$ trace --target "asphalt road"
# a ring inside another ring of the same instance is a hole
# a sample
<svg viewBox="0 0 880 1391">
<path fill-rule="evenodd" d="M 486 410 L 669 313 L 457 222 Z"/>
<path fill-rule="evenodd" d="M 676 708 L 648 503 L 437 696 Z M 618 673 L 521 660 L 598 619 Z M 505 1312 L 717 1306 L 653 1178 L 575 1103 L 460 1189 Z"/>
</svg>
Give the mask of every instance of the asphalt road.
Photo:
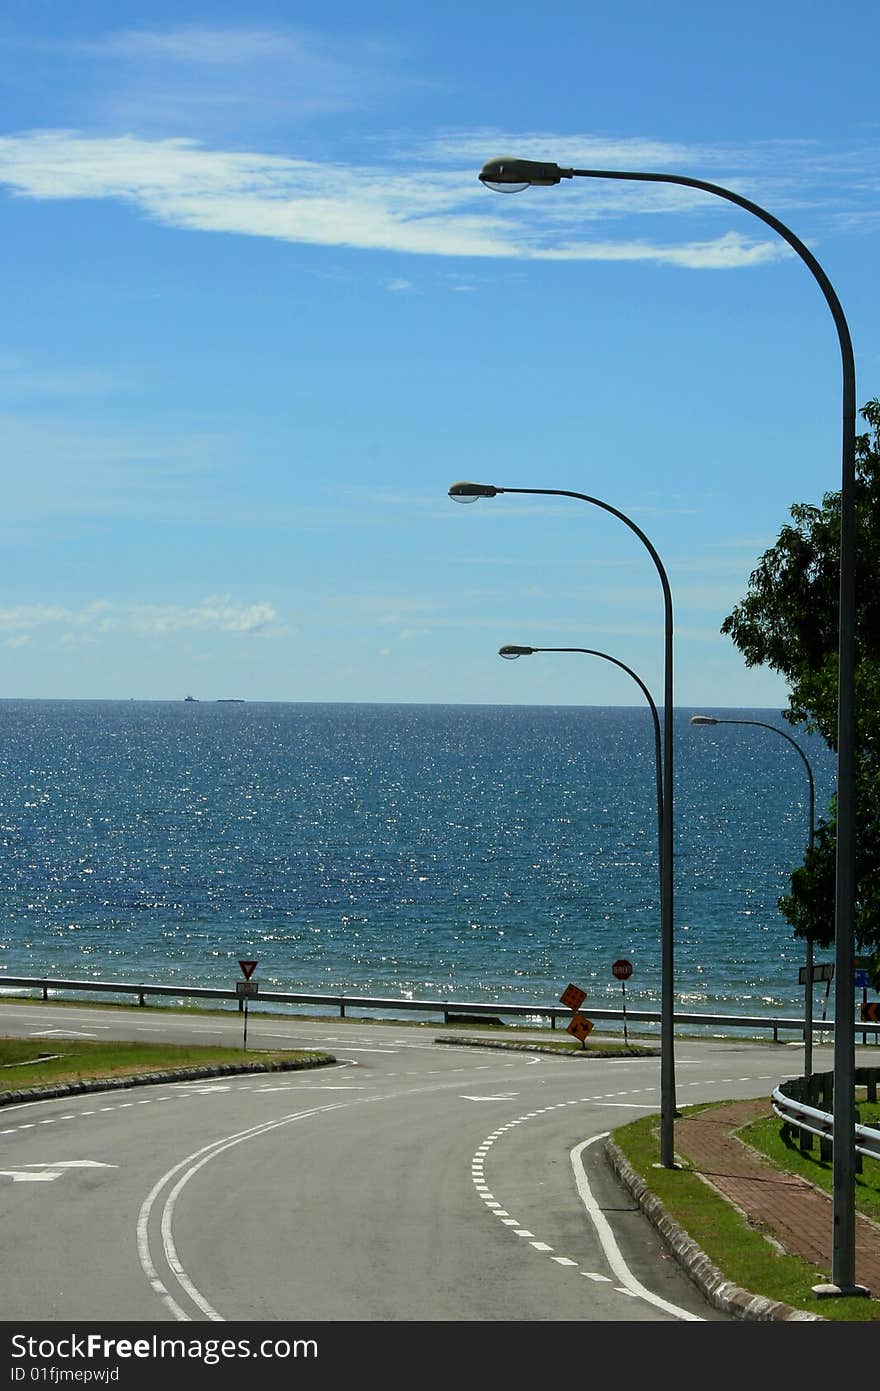
<svg viewBox="0 0 880 1391">
<path fill-rule="evenodd" d="M 604 1164 L 599 1139 L 608 1131 L 659 1106 L 659 1058 L 577 1059 L 434 1042 L 450 1030 L 429 1026 L 269 1018 L 250 1012 L 247 1046 L 327 1049 L 339 1061 L 319 1069 L 147 1086 L 7 1106 L 0 1110 L 0 1209 L 7 1270 L 13 1252 L 15 1278 L 3 1281 L 0 1316 L 3 1321 L 135 1323 L 494 1322 L 732 1322 L 706 1303 Z M 242 1044 L 242 1018 L 2 1003 L 0 1033 L 29 1035 L 45 1045 L 66 1036 Z M 678 1103 L 763 1095 L 800 1068 L 800 1050 L 741 1042 L 676 1040 Z"/>
</svg>

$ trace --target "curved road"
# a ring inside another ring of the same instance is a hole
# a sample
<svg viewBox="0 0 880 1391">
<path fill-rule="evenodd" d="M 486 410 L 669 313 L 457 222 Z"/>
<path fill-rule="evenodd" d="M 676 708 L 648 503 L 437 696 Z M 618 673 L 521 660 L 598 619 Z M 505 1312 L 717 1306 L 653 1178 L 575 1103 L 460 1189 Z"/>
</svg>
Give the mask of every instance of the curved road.
<svg viewBox="0 0 880 1391">
<path fill-rule="evenodd" d="M 0 1204 L 6 1251 L 16 1253 L 16 1279 L 3 1282 L 1 1320 L 80 1322 L 417 1321 L 734 1321 L 707 1305 L 601 1160 L 599 1139 L 608 1131 L 659 1106 L 659 1058 L 579 1059 L 437 1042 L 444 1027 L 271 1018 L 250 1013 L 248 1047 L 316 1048 L 332 1052 L 338 1063 L 315 1069 L 146 1086 L 0 1107 Z M 45 1047 L 63 1036 L 151 1038 L 242 1045 L 241 1019 L 1 1003 L 0 1033 L 31 1035 Z M 764 1095 L 801 1065 L 801 1051 L 736 1041 L 676 1041 L 678 1103 Z"/>
</svg>

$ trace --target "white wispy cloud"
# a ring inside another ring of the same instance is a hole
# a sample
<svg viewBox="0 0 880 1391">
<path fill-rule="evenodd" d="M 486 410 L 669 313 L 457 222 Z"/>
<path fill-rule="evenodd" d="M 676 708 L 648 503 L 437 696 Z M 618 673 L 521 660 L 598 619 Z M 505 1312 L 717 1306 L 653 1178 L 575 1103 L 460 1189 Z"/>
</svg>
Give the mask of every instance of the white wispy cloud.
<svg viewBox="0 0 880 1391">
<path fill-rule="evenodd" d="M 509 201 L 487 193 L 476 179 L 444 167 L 419 176 L 392 163 L 354 166 L 253 152 L 210 149 L 189 138 L 150 140 L 133 136 L 99 137 L 68 130 L 38 130 L 0 138 L 0 180 L 19 196 L 35 200 L 113 200 L 127 202 L 164 225 L 205 232 L 233 233 L 298 243 L 452 257 L 655 261 L 698 269 L 739 267 L 787 254 L 782 241 L 725 229 L 703 240 L 671 241 L 631 235 L 619 221 L 630 213 L 682 211 L 682 198 L 658 194 L 656 187 L 602 193 L 597 199 L 539 198 L 512 217 Z M 583 235 L 584 228 L 603 218 L 620 231 L 594 239 Z"/>
<path fill-rule="evenodd" d="M 304 37 L 298 39 L 294 34 L 271 29 L 247 28 L 218 29 L 195 25 L 185 25 L 178 28 L 162 30 L 136 29 L 121 30 L 92 41 L 83 40 L 74 45 L 75 51 L 114 60 L 147 61 L 155 60 L 164 64 L 182 62 L 210 66 L 234 67 L 252 64 L 264 59 L 313 59 L 314 55 Z"/>
<path fill-rule="evenodd" d="M 58 630 L 62 639 L 92 637 L 112 632 L 157 637 L 185 632 L 216 632 L 249 636 L 282 636 L 290 631 L 272 604 L 264 600 L 244 605 L 224 596 L 210 596 L 191 606 L 135 604 L 122 604 L 100 599 L 78 608 L 61 605 L 26 604 L 0 609 L 0 633 L 5 634 L 7 645 L 21 645 L 36 631 Z"/>
<path fill-rule="evenodd" d="M 416 75 L 396 39 L 318 31 L 296 26 L 203 25 L 195 23 L 169 27 L 141 26 L 67 44 L 64 55 L 92 75 L 86 107 L 106 128 L 183 133 L 229 131 L 238 139 L 244 130 L 277 128 L 279 121 L 306 121 L 330 114 L 362 111 L 386 105 L 394 92 L 429 83 Z"/>
</svg>

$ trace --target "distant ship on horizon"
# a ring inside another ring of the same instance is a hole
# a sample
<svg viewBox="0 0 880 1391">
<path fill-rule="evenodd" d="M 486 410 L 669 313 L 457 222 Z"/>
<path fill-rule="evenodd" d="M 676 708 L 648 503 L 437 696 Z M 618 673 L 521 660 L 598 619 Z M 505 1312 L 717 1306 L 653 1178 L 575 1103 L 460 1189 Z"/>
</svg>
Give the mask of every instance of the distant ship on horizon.
<svg viewBox="0 0 880 1391">
<path fill-rule="evenodd" d="M 245 703 L 244 698 L 217 698 L 216 703 Z M 184 699 L 184 703 L 195 703 L 199 700 L 191 695 L 187 695 Z"/>
</svg>

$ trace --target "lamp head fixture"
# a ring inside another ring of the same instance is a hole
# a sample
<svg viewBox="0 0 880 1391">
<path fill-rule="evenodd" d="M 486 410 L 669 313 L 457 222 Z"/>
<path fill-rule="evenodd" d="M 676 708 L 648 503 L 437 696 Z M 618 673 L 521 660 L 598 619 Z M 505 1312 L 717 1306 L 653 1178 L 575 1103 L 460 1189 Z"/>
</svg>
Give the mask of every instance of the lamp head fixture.
<svg viewBox="0 0 880 1391">
<path fill-rule="evenodd" d="M 715 717 L 703 715 L 695 715 L 691 717 L 690 723 L 693 725 L 716 725 L 721 722 Z"/>
<path fill-rule="evenodd" d="M 465 503 L 474 502 L 480 498 L 496 496 L 500 490 L 491 485 L 462 481 L 454 484 L 450 487 L 448 495 L 454 500 Z"/>
<path fill-rule="evenodd" d="M 500 192 L 519 192 L 530 186 L 549 186 L 558 184 L 563 177 L 572 177 L 572 171 L 561 169 L 557 164 L 525 160 L 504 156 L 491 159 L 483 167 L 479 175 L 480 181 L 487 187 Z"/>
<path fill-rule="evenodd" d="M 499 650 L 499 655 L 504 658 L 512 660 L 524 655 L 532 655 L 536 649 L 531 647 L 508 644 L 503 646 Z"/>
</svg>

